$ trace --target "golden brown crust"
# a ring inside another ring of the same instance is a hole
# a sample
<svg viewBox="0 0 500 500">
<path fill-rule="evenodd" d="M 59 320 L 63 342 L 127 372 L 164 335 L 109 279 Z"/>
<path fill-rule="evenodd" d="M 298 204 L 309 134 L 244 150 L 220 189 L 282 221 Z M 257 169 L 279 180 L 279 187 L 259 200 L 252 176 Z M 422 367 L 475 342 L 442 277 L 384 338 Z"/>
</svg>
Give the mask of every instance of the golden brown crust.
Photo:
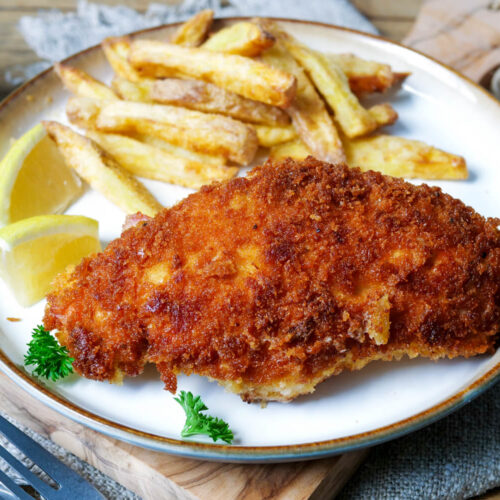
<svg viewBox="0 0 500 500">
<path fill-rule="evenodd" d="M 152 219 L 127 230 L 100 255 L 83 260 L 65 284 L 64 279 L 49 297 L 44 326 L 62 331 L 59 338 L 76 359 L 75 367 L 83 375 L 101 380 L 114 378 L 117 368 L 132 376 L 140 372 L 145 361 L 156 362 L 170 390 L 175 388 L 175 372 L 196 373 L 215 379 L 249 399 L 290 399 L 313 389 L 317 382 L 344 369 L 357 369 L 371 360 L 421 354 L 432 358 L 466 356 L 492 351 L 500 323 L 500 237 L 497 219 L 486 220 L 464 204 L 435 188 L 414 185 L 376 173 L 320 162 L 310 157 L 303 162 L 271 162 L 252 171 L 248 177 L 210 185 Z"/>
</svg>

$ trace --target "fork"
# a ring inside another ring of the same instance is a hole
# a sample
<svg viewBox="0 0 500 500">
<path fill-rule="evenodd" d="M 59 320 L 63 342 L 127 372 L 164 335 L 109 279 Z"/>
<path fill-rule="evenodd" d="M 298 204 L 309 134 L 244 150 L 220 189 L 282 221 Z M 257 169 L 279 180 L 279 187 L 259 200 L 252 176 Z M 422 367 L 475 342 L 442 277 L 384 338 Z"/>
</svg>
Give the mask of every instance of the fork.
<svg viewBox="0 0 500 500">
<path fill-rule="evenodd" d="M 25 479 L 28 484 L 46 500 L 67 500 L 71 498 L 86 500 L 103 500 L 104 498 L 95 488 L 75 472 L 57 459 L 53 455 L 5 419 L 0 416 L 0 434 L 2 435 L 30 459 L 57 484 L 54 488 L 38 477 L 26 467 L 6 449 L 0 445 L 0 457 L 20 475 Z M 33 500 L 33 496 L 29 495 L 6 474 L 0 470 L 0 498 L 7 499 Z"/>
</svg>

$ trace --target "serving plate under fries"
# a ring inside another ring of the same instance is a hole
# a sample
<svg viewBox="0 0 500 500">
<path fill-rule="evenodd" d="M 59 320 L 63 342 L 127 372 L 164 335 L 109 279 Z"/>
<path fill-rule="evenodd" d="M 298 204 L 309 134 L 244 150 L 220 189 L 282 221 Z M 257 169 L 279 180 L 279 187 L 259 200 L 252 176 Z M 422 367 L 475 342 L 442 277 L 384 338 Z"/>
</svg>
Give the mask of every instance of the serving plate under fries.
<svg viewBox="0 0 500 500">
<path fill-rule="evenodd" d="M 432 361 L 419 359 L 388 363 L 375 362 L 358 372 L 341 374 L 319 385 L 314 394 L 302 397 L 289 404 L 271 403 L 262 409 L 258 404 L 248 405 L 216 384 L 196 376 L 179 376 L 178 388 L 201 395 L 212 413 L 228 421 L 235 433 L 235 443 L 229 446 L 204 441 L 195 443 L 179 439 L 185 416 L 181 408 L 163 386 L 154 368 L 148 368 L 142 376 L 127 379 L 120 386 L 86 380 L 75 375 L 55 384 L 44 384 L 29 376 L 23 367 L 23 358 L 32 328 L 42 320 L 44 301 L 26 309 L 20 308 L 4 284 L 0 284 L 0 369 L 22 388 L 46 404 L 73 419 L 114 437 L 153 449 L 196 458 L 245 462 L 299 460 L 321 457 L 388 440 L 428 424 L 456 409 L 493 384 L 500 377 L 500 353 L 468 359 Z M 500 183 L 498 126 L 500 122 L 500 104 L 479 87 L 452 70 L 412 50 L 381 38 L 320 23 L 282 20 L 284 27 L 310 47 L 327 52 L 351 52 L 362 57 L 388 63 L 394 70 L 412 73 L 399 92 L 377 98 L 392 103 L 401 117 L 389 133 L 422 140 L 439 148 L 465 156 L 471 174 L 467 181 L 432 182 L 486 216 L 499 216 L 500 198 L 497 193 Z M 0 103 L 0 156 L 5 154 L 12 141 L 44 118 L 67 122 L 64 111 L 68 95 L 53 70 L 47 70 Z M 66 212 L 86 215 L 98 219 L 103 245 L 119 235 L 125 215 L 95 191 L 89 191 Z M 98 46 L 69 57 L 65 62 L 109 83 L 112 73 Z M 153 181 L 144 182 L 164 205 L 170 206 L 187 195 L 191 190 Z M 171 25 L 135 33 L 133 37 L 166 39 L 177 25 Z M 21 317 L 21 322 L 8 322 L 7 317 Z M 220 26 L 230 23 L 235 19 L 216 22 Z"/>
</svg>

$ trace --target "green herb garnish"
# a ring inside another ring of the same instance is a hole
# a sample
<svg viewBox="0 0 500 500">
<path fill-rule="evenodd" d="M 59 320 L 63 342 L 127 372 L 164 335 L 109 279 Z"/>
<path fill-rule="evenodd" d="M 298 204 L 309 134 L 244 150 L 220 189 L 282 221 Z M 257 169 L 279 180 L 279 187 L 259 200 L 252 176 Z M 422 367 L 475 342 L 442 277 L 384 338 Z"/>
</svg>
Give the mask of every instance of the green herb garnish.
<svg viewBox="0 0 500 500">
<path fill-rule="evenodd" d="M 33 329 L 32 335 L 32 339 L 28 344 L 29 349 L 24 358 L 24 362 L 26 366 L 33 365 L 37 365 L 33 372 L 34 375 L 55 381 L 59 379 L 67 376 L 73 372 L 72 364 L 74 359 L 70 357 L 67 349 L 59 344 L 57 340 L 51 335 L 49 331 L 45 330 L 43 326 L 40 325 Z"/>
<path fill-rule="evenodd" d="M 214 442 L 219 439 L 231 444 L 234 438 L 233 432 L 230 429 L 228 424 L 224 420 L 201 413 L 208 409 L 199 396 L 196 397 L 190 392 L 181 391 L 178 398 L 174 398 L 184 409 L 186 416 L 186 422 L 181 434 L 182 437 L 186 437 L 203 434 L 212 438 Z"/>
</svg>

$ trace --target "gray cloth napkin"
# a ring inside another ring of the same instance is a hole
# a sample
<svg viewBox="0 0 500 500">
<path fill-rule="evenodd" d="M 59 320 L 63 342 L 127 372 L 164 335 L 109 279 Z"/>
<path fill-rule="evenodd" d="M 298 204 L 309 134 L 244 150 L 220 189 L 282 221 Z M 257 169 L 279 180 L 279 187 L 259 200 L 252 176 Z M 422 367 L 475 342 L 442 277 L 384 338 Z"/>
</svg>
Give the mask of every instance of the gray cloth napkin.
<svg viewBox="0 0 500 500">
<path fill-rule="evenodd" d="M 401 438 L 373 448 L 364 463 L 350 480 L 339 496 L 339 500 L 356 499 L 395 499 L 408 500 L 431 499 L 465 499 L 479 495 L 500 485 L 500 385 L 498 384 L 460 410 L 430 426 Z"/>
<path fill-rule="evenodd" d="M 394 441 L 373 448 L 368 458 L 339 496 L 343 499 L 460 499 L 473 497 L 500 485 L 500 394 L 498 384 L 484 395 L 449 417 L 420 431 Z M 316 20 L 354 28 L 374 33 L 376 29 L 346 0 L 232 0 L 228 3 L 221 0 L 187 0 L 176 6 L 151 4 L 144 15 L 125 7 L 109 7 L 80 0 L 76 12 L 65 13 L 55 10 L 40 12 L 38 16 L 21 18 L 19 28 L 26 41 L 44 61 L 28 68 L 17 68 L 16 74 L 7 75 L 13 83 L 18 83 L 53 62 L 96 43 L 106 36 L 118 35 L 139 29 L 184 19 L 204 8 L 212 8 L 219 17 L 239 15 L 258 15 Z M 22 428 L 55 455 L 91 482 L 109 499 L 139 499 L 135 495 L 97 470 L 48 440 L 27 429 Z"/>
</svg>

